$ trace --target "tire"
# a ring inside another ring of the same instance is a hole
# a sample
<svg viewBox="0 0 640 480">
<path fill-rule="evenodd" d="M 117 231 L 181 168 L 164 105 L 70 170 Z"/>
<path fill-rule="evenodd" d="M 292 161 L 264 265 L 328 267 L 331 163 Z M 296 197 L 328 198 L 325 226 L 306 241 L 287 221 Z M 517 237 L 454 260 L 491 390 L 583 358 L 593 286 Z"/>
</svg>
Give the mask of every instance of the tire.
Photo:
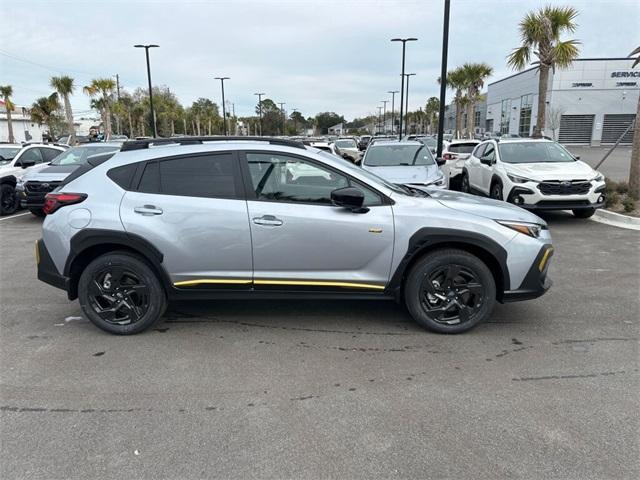
<svg viewBox="0 0 640 480">
<path fill-rule="evenodd" d="M 576 209 L 572 210 L 573 215 L 578 218 L 584 219 L 589 218 L 594 215 L 594 214 L 596 210 L 595 208 L 589 208 L 587 209 Z"/>
<path fill-rule="evenodd" d="M 110 333 L 121 335 L 127 335 L 139 333 L 149 328 L 160 319 L 167 307 L 166 295 L 159 278 L 150 266 L 142 258 L 127 252 L 110 252 L 95 259 L 85 268 L 80 277 L 78 287 L 79 302 L 84 313 L 91 322 L 99 328 Z"/>
<path fill-rule="evenodd" d="M 469 178 L 467 173 L 463 173 L 462 176 L 460 184 L 460 191 L 464 193 L 471 193 L 471 190 L 469 182 Z"/>
<path fill-rule="evenodd" d="M 42 209 L 31 208 L 30 207 L 29 212 L 38 217 L 45 217 L 46 215 Z"/>
<path fill-rule="evenodd" d="M 18 208 L 19 204 L 19 200 L 15 192 L 15 188 L 10 184 L 6 183 L 1 185 L 0 186 L 0 215 L 9 215 L 15 213 Z"/>
<path fill-rule="evenodd" d="M 429 330 L 440 333 L 453 334 L 465 332 L 489 318 L 496 302 L 496 288 L 493 276 L 487 265 L 477 257 L 463 250 L 453 249 L 445 249 L 432 252 L 417 261 L 411 269 L 404 285 L 404 295 L 405 303 L 410 313 L 417 323 Z"/>
<path fill-rule="evenodd" d="M 501 183 L 497 181 L 491 186 L 490 194 L 490 198 L 498 200 L 503 200 L 503 187 Z"/>
</svg>

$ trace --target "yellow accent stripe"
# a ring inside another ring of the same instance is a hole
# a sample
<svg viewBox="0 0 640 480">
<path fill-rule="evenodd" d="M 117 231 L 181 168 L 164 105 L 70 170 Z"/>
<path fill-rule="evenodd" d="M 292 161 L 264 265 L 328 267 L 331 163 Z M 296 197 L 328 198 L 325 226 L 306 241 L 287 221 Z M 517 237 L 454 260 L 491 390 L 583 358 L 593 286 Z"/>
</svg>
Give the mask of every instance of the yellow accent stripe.
<svg viewBox="0 0 640 480">
<path fill-rule="evenodd" d="M 260 285 L 282 285 L 305 286 L 326 286 L 335 287 L 358 288 L 364 288 L 380 290 L 384 290 L 385 286 L 371 284 L 347 282 L 317 281 L 306 281 L 302 280 L 298 281 L 282 280 L 254 280 L 254 283 Z"/>
<path fill-rule="evenodd" d="M 554 250 L 553 247 L 549 247 L 545 252 L 539 264 L 539 271 L 543 271 L 544 268 L 547 262 Z"/>
<path fill-rule="evenodd" d="M 252 282 L 251 280 L 231 279 L 198 279 L 196 280 L 191 280 L 175 282 L 173 285 L 176 286 L 186 286 L 204 284 L 251 284 Z"/>
<path fill-rule="evenodd" d="M 39 265 L 40 261 L 39 246 L 39 240 L 36 240 L 35 243 L 35 249 L 36 265 Z"/>
<path fill-rule="evenodd" d="M 364 283 L 344 282 L 320 281 L 309 281 L 301 280 L 297 281 L 285 280 L 259 280 L 223 279 L 198 279 L 175 282 L 173 286 L 189 286 L 205 284 L 242 284 L 246 285 L 250 284 L 263 285 L 278 285 L 301 286 L 321 286 L 334 287 L 357 288 L 384 290 L 385 286 Z"/>
</svg>

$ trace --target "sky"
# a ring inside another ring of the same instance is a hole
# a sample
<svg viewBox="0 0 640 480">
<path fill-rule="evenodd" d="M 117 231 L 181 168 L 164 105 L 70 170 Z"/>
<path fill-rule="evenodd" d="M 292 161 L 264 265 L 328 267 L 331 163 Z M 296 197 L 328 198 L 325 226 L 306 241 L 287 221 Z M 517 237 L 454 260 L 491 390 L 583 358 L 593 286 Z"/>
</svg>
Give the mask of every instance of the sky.
<svg viewBox="0 0 640 480">
<path fill-rule="evenodd" d="M 232 77 L 225 84 L 225 98 L 235 104 L 236 116 L 252 115 L 257 101 L 254 92 L 266 92 L 265 97 L 285 104 L 285 111 L 295 108 L 307 117 L 323 111 L 333 111 L 350 119 L 377 112 L 376 107 L 392 96 L 386 92 L 400 89 L 401 44 L 389 42 L 392 37 L 417 37 L 419 41 L 407 44 L 406 72 L 418 74 L 411 78 L 409 101 L 411 110 L 424 105 L 429 96 L 438 96 L 442 39 L 443 0 L 261 0 L 112 0 L 92 1 L 70 0 L 0 0 L 0 12 L 4 27 L 0 33 L 0 85 L 12 84 L 16 105 L 30 105 L 37 97 L 50 94 L 49 77 L 64 74 L 74 77 L 77 88 L 71 102 L 75 113 L 89 113 L 89 100 L 81 91 L 93 78 L 119 75 L 122 89 L 130 90 L 147 85 L 144 50 L 132 48 L 135 43 L 155 43 L 161 47 L 150 51 L 153 85 L 167 85 L 185 106 L 200 97 L 208 97 L 220 105 L 220 85 L 215 76 Z M 513 73 L 506 65 L 505 56 L 519 44 L 518 22 L 528 11 L 547 4 L 573 6 L 579 10 L 578 29 L 572 37 L 581 41 L 581 57 L 625 57 L 640 44 L 640 0 L 474 0 L 452 0 L 449 48 L 449 70 L 465 62 L 486 62 L 495 69 L 490 82 Z"/>
</svg>

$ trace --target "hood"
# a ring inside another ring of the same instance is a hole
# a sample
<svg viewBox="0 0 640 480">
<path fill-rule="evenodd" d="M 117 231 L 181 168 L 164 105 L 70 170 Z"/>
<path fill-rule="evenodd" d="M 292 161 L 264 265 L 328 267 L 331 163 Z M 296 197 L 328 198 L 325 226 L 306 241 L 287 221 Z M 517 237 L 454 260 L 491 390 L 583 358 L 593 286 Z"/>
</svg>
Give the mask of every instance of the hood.
<svg viewBox="0 0 640 480">
<path fill-rule="evenodd" d="M 12 175 L 19 178 L 23 176 L 27 171 L 27 170 L 20 167 L 14 167 L 10 165 L 5 165 L 0 167 L 0 177 L 8 176 Z"/>
<path fill-rule="evenodd" d="M 546 222 L 534 214 L 526 210 L 512 204 L 506 202 L 454 191 L 448 190 L 428 189 L 429 195 L 443 205 L 449 208 L 496 220 L 519 221 L 546 225 Z"/>
<path fill-rule="evenodd" d="M 576 161 L 572 162 L 548 162 L 512 164 L 503 163 L 506 172 L 538 181 L 551 180 L 575 180 L 580 179 L 589 180 L 595 175 L 595 171 L 588 165 L 581 161 Z"/>
<path fill-rule="evenodd" d="M 63 180 L 72 172 L 77 169 L 80 165 L 61 165 L 55 166 L 45 165 L 46 167 L 34 171 L 30 170 L 27 174 L 22 177 L 24 181 L 59 181 Z"/>
<path fill-rule="evenodd" d="M 433 182 L 440 176 L 438 165 L 404 166 L 383 166 L 375 167 L 364 165 L 363 168 L 393 183 L 400 184 L 427 184 Z"/>
</svg>

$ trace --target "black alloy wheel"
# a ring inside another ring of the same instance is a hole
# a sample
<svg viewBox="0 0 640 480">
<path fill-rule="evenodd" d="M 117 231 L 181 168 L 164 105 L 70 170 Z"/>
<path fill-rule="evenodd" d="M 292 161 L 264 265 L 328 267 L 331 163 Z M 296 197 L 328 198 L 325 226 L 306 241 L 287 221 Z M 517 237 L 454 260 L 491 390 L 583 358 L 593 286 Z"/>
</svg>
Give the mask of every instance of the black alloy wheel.
<svg viewBox="0 0 640 480">
<path fill-rule="evenodd" d="M 490 193 L 491 198 L 498 200 L 503 200 L 503 191 L 502 186 L 499 182 L 495 182 L 491 189 L 491 195 Z"/>
<path fill-rule="evenodd" d="M 8 184 L 2 184 L 0 187 L 0 215 L 6 215 L 13 214 L 18 208 L 18 198 L 16 194 L 15 189 L 12 185 Z"/>
<path fill-rule="evenodd" d="M 462 193 L 471 193 L 468 175 L 465 172 L 462 177 L 460 189 Z"/>
<path fill-rule="evenodd" d="M 135 273 L 118 266 L 110 266 L 95 273 L 88 289 L 89 304 L 100 318 L 106 322 L 116 325 L 127 325 L 137 322 L 147 313 L 150 301 L 149 288 Z"/>
</svg>

